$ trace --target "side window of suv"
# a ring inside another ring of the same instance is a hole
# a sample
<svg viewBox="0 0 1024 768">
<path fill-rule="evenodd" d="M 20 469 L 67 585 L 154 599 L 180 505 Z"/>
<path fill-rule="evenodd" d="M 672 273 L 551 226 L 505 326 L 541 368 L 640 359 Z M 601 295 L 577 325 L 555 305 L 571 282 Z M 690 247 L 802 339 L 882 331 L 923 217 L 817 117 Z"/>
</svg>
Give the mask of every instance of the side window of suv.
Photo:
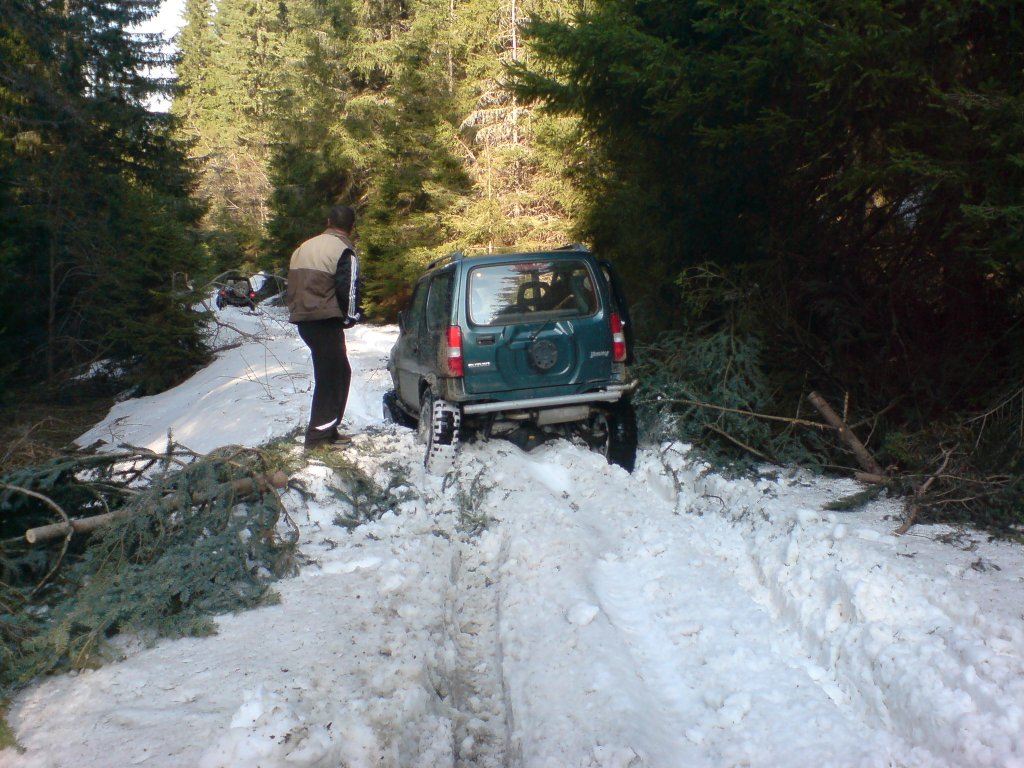
<svg viewBox="0 0 1024 768">
<path fill-rule="evenodd" d="M 426 300 L 426 324 L 429 331 L 436 331 L 441 330 L 447 326 L 449 322 L 454 272 L 450 271 L 434 277 L 430 284 Z"/>
</svg>

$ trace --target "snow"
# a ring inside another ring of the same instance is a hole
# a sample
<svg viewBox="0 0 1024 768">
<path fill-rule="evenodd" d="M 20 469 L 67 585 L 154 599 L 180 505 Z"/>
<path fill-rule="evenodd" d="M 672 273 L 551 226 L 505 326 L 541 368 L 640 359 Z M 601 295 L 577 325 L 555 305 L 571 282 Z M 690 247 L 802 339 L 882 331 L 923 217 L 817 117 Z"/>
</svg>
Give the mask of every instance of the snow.
<svg viewBox="0 0 1024 768">
<path fill-rule="evenodd" d="M 296 577 L 276 583 L 280 604 L 219 618 L 217 636 L 124 645 L 124 659 L 101 668 L 41 680 L 18 696 L 8 718 L 24 751 L 0 751 L 0 767 L 115 766 L 281 767 L 506 766 L 537 768 L 724 766 L 1024 766 L 1024 551 L 974 532 L 922 525 L 898 537 L 900 501 L 883 499 L 856 513 L 824 512 L 825 503 L 858 489 L 853 481 L 816 479 L 796 472 L 765 479 L 728 480 L 710 472 L 684 444 L 644 445 L 632 476 L 581 447 L 557 440 L 526 453 L 501 440 L 466 444 L 446 477 L 426 475 L 413 432 L 382 423 L 380 398 L 390 382 L 383 363 L 397 333 L 394 327 L 359 326 L 347 334 L 355 376 L 345 428 L 356 438 L 343 454 L 385 486 L 398 470 L 405 476 L 384 516 L 349 530 L 333 521 L 349 511 L 334 493 L 335 471 L 314 458 L 296 475 L 313 495 L 283 494 L 308 562 Z M 163 448 L 169 436 L 201 453 L 224 444 L 256 445 L 296 433 L 306 420 L 311 388 L 309 354 L 277 308 L 253 313 L 231 307 L 219 313 L 218 359 L 183 384 L 161 395 L 122 402 L 78 442 Z"/>
</svg>

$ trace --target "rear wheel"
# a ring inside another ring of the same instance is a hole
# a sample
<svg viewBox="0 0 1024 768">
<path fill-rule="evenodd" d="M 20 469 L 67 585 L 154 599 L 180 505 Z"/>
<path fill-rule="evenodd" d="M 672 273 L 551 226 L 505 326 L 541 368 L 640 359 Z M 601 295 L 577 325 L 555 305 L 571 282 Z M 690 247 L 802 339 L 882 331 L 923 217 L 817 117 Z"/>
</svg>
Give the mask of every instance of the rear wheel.
<svg viewBox="0 0 1024 768">
<path fill-rule="evenodd" d="M 626 400 L 600 409 L 592 418 L 590 433 L 590 445 L 605 456 L 609 463 L 621 466 L 629 472 L 634 471 L 637 445 L 637 428 L 635 411 L 630 401 Z"/>
<path fill-rule="evenodd" d="M 383 395 L 382 407 L 384 423 L 393 423 L 406 428 L 416 428 L 417 424 L 416 420 L 405 412 L 397 402 L 397 394 L 394 390 L 390 390 Z"/>
<path fill-rule="evenodd" d="M 417 428 L 417 439 L 425 445 L 424 465 L 430 474 L 442 474 L 453 464 L 459 441 L 461 425 L 461 409 L 458 405 L 442 399 L 436 399 L 431 391 L 427 389 L 422 396 L 419 422 Z"/>
</svg>

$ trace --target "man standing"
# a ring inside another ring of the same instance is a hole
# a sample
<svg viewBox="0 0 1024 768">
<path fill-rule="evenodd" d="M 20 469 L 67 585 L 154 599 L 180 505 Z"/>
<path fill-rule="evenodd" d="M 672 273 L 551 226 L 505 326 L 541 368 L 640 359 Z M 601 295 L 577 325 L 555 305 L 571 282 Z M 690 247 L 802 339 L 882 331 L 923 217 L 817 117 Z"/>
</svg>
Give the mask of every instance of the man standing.
<svg viewBox="0 0 1024 768">
<path fill-rule="evenodd" d="M 290 257 L 286 298 L 290 322 L 297 325 L 298 333 L 311 352 L 314 376 L 314 387 L 310 421 L 305 434 L 304 444 L 307 449 L 338 443 L 348 443 L 352 439 L 337 431 L 345 412 L 351 380 L 351 369 L 347 356 L 344 330 L 362 318 L 359 300 L 359 263 L 354 244 L 355 211 L 347 205 L 337 205 L 330 210 L 325 231 L 301 244 Z"/>
</svg>

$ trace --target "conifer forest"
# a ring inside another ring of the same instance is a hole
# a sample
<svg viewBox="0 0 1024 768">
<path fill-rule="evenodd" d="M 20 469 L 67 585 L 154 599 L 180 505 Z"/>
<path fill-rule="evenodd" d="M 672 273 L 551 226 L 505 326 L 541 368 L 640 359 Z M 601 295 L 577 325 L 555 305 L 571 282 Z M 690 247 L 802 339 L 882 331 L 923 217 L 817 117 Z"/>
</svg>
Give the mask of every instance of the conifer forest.
<svg viewBox="0 0 1024 768">
<path fill-rule="evenodd" d="M 30 385 L 54 399 L 73 397 L 77 380 L 103 365 L 116 389 L 149 394 L 171 386 L 207 361 L 206 315 L 194 309 L 224 271 L 284 273 L 295 245 L 323 228 L 327 208 L 339 202 L 355 206 L 370 321 L 393 322 L 423 264 L 454 249 L 536 248 L 582 241 L 617 265 L 627 284 L 636 336 L 642 440 L 680 434 L 720 465 L 798 464 L 871 476 L 880 490 L 913 496 L 922 519 L 966 522 L 1020 537 L 1024 520 L 1024 11 L 1015 0 L 189 0 L 175 54 L 132 27 L 157 13 L 161 0 L 3 0 L 0 16 L 0 396 L 8 406 Z M 149 106 L 161 93 L 171 101 L 167 112 Z"/>
</svg>

